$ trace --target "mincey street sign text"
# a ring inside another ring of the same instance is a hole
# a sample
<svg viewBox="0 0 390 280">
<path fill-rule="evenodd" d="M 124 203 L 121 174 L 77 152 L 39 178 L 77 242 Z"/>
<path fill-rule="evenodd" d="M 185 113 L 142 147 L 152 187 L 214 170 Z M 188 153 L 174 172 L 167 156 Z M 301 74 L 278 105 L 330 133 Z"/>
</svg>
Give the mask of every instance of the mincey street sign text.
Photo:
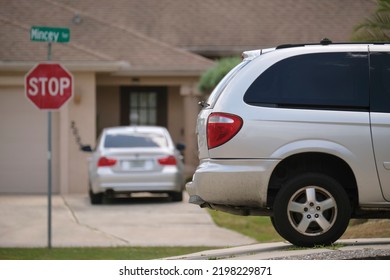
<svg viewBox="0 0 390 280">
<path fill-rule="evenodd" d="M 46 42 L 62 43 L 66 43 L 69 42 L 70 38 L 70 30 L 67 28 L 48 27 L 36 26 L 32 26 L 31 28 L 30 35 L 31 41 Z"/>
</svg>

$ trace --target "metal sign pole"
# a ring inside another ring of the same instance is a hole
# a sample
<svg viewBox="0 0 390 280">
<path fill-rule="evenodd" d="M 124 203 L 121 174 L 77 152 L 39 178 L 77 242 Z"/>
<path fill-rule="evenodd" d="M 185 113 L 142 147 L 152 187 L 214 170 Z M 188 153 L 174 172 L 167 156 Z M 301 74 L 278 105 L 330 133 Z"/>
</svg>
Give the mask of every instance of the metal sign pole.
<svg viewBox="0 0 390 280">
<path fill-rule="evenodd" d="M 52 125 L 52 118 L 51 111 L 48 111 L 48 248 L 50 249 L 52 246 L 51 242 L 52 240 L 52 139 L 51 135 Z M 51 49 L 52 45 L 51 42 L 48 42 L 48 56 L 47 58 L 49 62 L 51 59 Z"/>
<path fill-rule="evenodd" d="M 52 114 L 51 109 L 57 109 L 63 105 L 65 101 L 71 97 L 73 93 L 73 77 L 59 65 L 51 65 L 56 66 L 62 71 L 59 75 L 64 75 L 67 82 L 66 86 L 60 90 L 67 89 L 65 95 L 66 99 L 62 99 L 58 100 L 53 98 L 58 95 L 58 92 L 54 92 L 53 96 L 46 95 L 45 100 L 46 102 L 41 103 L 41 97 L 45 96 L 44 91 L 39 98 L 38 104 L 28 93 L 31 86 L 27 81 L 30 81 L 30 75 L 36 75 L 38 74 L 33 72 L 39 67 L 43 67 L 40 65 L 37 66 L 26 75 L 26 96 L 41 109 L 48 109 L 48 122 L 47 120 L 48 133 L 48 199 L 48 248 L 52 248 Z M 68 43 L 70 40 L 70 29 L 68 28 L 37 26 L 32 26 L 30 30 L 30 40 L 38 42 L 48 42 L 48 47 L 47 60 L 51 62 L 52 43 Z M 36 87 L 33 92 L 34 99 L 36 97 Z M 52 77 L 55 79 L 58 78 L 58 73 Z M 47 75 L 47 73 L 41 73 L 40 75 L 44 74 Z M 46 97 L 49 97 L 50 102 Z M 44 85 L 40 86 L 44 88 Z"/>
</svg>

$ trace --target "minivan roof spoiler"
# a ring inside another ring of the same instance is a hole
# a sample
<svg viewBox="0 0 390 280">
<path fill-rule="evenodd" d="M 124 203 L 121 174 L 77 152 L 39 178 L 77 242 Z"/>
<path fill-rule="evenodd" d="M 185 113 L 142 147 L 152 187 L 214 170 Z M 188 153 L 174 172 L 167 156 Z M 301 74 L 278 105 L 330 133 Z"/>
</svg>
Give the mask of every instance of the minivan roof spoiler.
<svg viewBox="0 0 390 280">
<path fill-rule="evenodd" d="M 273 51 L 277 48 L 267 48 L 265 49 L 261 49 L 248 51 L 244 51 L 241 56 L 242 60 L 244 61 L 248 61 L 252 60 L 257 57 L 268 52 Z"/>
</svg>

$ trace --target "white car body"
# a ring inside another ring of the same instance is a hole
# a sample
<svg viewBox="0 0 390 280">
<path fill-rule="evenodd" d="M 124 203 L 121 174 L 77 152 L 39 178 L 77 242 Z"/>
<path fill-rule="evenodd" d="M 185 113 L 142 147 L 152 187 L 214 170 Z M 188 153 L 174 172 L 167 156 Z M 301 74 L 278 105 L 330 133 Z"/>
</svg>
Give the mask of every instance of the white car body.
<svg viewBox="0 0 390 280">
<path fill-rule="evenodd" d="M 114 127 L 104 129 L 98 141 L 97 146 L 90 159 L 89 164 L 89 176 L 91 201 L 95 198 L 95 202 L 99 203 L 102 195 L 107 194 L 111 195 L 118 194 L 129 194 L 138 192 L 168 193 L 174 196 L 174 200 L 181 200 L 184 187 L 183 168 L 182 157 L 179 151 L 175 147 L 168 131 L 164 127 L 146 126 L 131 126 L 127 127 Z M 106 162 L 102 163 L 103 158 Z M 109 145 L 107 141 L 111 141 Z"/>
</svg>

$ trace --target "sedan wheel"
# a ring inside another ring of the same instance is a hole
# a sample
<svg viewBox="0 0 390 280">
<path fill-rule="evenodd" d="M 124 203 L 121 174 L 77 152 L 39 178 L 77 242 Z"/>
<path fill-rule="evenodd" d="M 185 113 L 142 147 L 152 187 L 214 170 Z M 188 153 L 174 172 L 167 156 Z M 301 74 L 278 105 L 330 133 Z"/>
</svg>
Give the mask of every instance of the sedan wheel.
<svg viewBox="0 0 390 280">
<path fill-rule="evenodd" d="M 89 195 L 91 204 L 94 205 L 102 204 L 103 200 L 103 193 L 99 193 L 95 194 L 91 191 L 93 190 L 89 190 Z"/>
<path fill-rule="evenodd" d="M 286 184 L 279 192 L 275 200 L 274 213 L 274 221 L 275 227 L 281 236 L 295 245 L 299 246 L 310 247 L 317 245 L 328 245 L 336 241 L 345 231 L 349 223 L 351 209 L 348 197 L 342 186 L 333 178 L 326 175 L 315 173 L 307 173 L 290 179 Z"/>
<path fill-rule="evenodd" d="M 183 199 L 183 192 L 171 192 L 170 195 L 172 199 L 172 201 L 177 202 L 182 201 Z"/>
</svg>

